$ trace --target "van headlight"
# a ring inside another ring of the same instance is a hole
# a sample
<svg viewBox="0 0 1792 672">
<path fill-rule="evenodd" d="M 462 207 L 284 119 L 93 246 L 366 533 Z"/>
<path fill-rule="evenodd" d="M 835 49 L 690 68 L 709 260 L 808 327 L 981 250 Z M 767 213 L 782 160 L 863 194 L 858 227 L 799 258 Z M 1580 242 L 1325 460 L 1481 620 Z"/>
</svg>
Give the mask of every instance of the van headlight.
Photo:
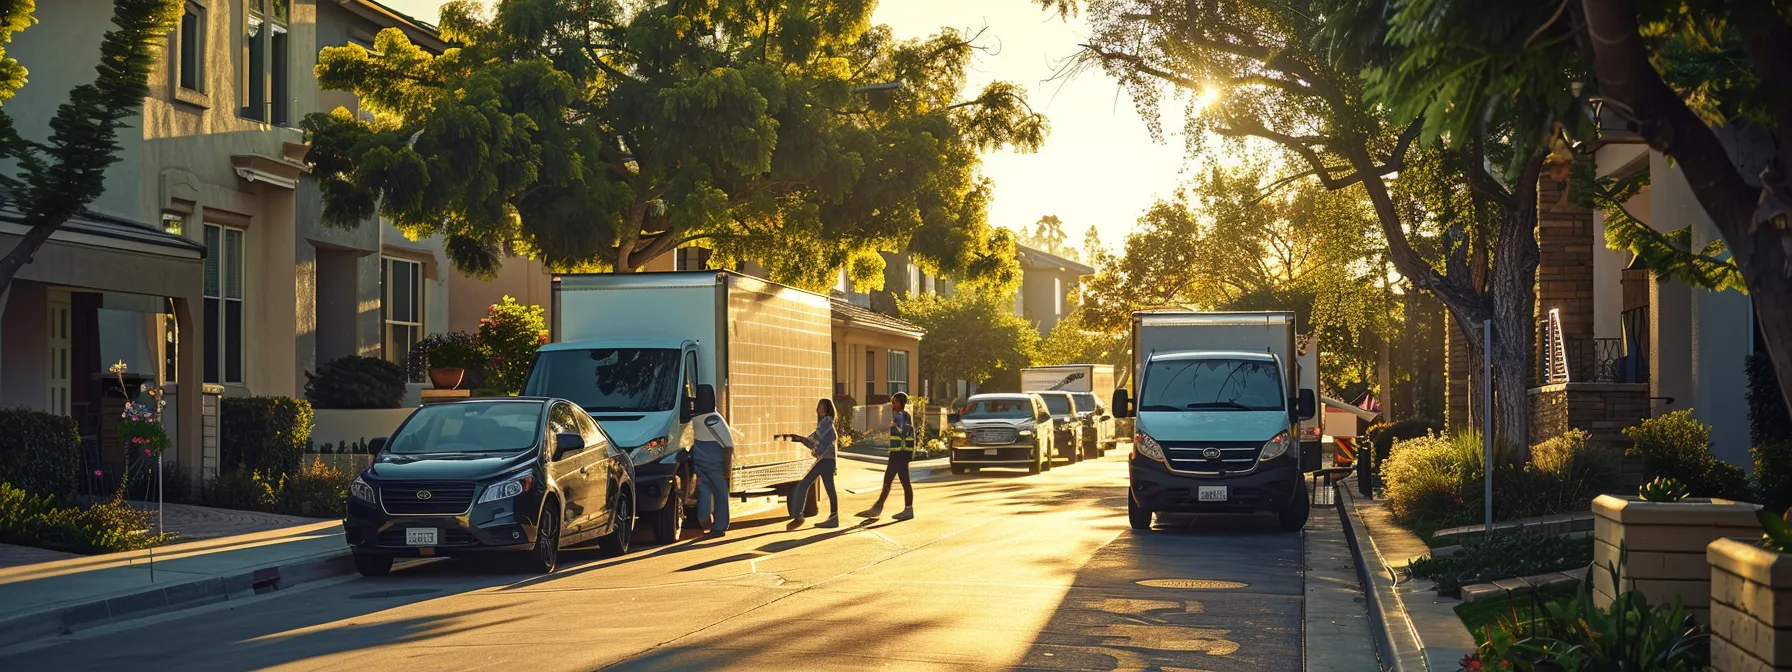
<svg viewBox="0 0 1792 672">
<path fill-rule="evenodd" d="M 369 484 L 365 482 L 361 476 L 357 476 L 351 483 L 349 488 L 351 496 L 357 499 L 370 503 L 377 503 L 377 497 L 374 489 Z"/>
<path fill-rule="evenodd" d="M 1267 461 L 1287 454 L 1290 441 L 1290 435 L 1288 431 L 1282 431 L 1265 443 L 1260 452 L 1260 461 Z"/>
<path fill-rule="evenodd" d="M 1018 430 L 1018 436 L 1021 438 L 1032 438 L 1036 435 L 1035 429 L 1031 427 L 1023 428 Z"/>
<path fill-rule="evenodd" d="M 1161 445 L 1151 437 L 1139 431 L 1134 438 L 1134 448 L 1136 453 L 1142 456 L 1159 461 L 1165 461 L 1165 454 Z"/>
<path fill-rule="evenodd" d="M 630 450 L 629 455 L 631 462 L 638 464 L 642 463 L 652 458 L 654 452 L 663 448 L 667 445 L 668 437 L 661 436 L 653 439 L 645 443 Z"/>
</svg>

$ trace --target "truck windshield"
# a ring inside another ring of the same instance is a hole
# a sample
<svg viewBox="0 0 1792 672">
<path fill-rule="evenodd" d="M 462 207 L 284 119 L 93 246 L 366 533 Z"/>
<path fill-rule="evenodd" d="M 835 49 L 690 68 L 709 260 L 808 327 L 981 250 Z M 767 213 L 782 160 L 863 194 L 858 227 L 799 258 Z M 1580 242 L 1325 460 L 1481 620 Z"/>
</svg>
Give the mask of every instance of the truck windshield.
<svg viewBox="0 0 1792 672">
<path fill-rule="evenodd" d="M 1031 402 L 1024 399 L 986 399 L 972 401 L 963 409 L 962 416 L 966 420 L 987 419 L 1030 419 L 1033 414 Z"/>
<path fill-rule="evenodd" d="M 526 396 L 558 397 L 577 403 L 588 412 L 650 412 L 672 410 L 676 404 L 680 385 L 679 370 L 679 351 L 675 349 L 595 348 L 594 349 L 546 351 L 539 353 L 531 369 L 522 393 Z"/>
<path fill-rule="evenodd" d="M 1042 396 L 1051 414 L 1055 416 L 1071 415 L 1071 403 L 1068 395 L 1062 394 L 1047 394 Z"/>
<path fill-rule="evenodd" d="M 1232 410 L 1241 411 L 1281 411 L 1285 406 L 1280 374 L 1275 363 L 1260 360 L 1220 359 L 1175 359 L 1151 362 L 1147 368 L 1139 403 L 1140 411 Z"/>
<path fill-rule="evenodd" d="M 1089 393 L 1072 393 L 1077 412 L 1082 413 L 1091 412 L 1097 410 L 1097 405 L 1094 395 Z"/>
<path fill-rule="evenodd" d="M 401 455 L 488 452 L 514 452 L 534 446 L 541 435 L 540 425 L 541 401 L 513 401 L 473 402 L 426 405 L 416 410 L 386 446 L 385 452 Z"/>
</svg>

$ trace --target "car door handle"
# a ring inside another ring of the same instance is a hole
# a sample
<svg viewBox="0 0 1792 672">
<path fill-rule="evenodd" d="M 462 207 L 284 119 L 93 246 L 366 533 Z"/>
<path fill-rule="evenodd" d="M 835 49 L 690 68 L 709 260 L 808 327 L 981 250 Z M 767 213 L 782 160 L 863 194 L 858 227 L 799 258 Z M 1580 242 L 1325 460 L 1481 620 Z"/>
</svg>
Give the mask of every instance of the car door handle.
<svg viewBox="0 0 1792 672">
<path fill-rule="evenodd" d="M 579 468 L 579 473 L 583 475 L 583 474 L 587 474 L 589 470 L 589 466 Z"/>
</svg>

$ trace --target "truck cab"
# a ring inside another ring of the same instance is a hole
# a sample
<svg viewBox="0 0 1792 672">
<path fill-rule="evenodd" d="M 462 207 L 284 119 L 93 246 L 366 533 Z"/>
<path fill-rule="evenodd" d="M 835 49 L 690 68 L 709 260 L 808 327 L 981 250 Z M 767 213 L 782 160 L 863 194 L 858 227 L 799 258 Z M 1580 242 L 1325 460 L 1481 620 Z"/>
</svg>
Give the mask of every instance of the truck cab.
<svg viewBox="0 0 1792 672">
<path fill-rule="evenodd" d="M 591 339 L 544 345 L 537 354 L 524 385 L 523 396 L 554 396 L 575 402 L 601 426 L 635 466 L 638 496 L 637 511 L 662 544 L 674 540 L 695 499 L 694 469 L 690 463 L 691 427 L 700 380 L 698 344 L 693 341 L 611 341 Z"/>
<path fill-rule="evenodd" d="M 1124 417 L 1136 415 L 1134 449 L 1129 458 L 1129 522 L 1134 529 L 1149 530 L 1156 513 L 1276 513 L 1283 530 L 1299 530 L 1307 520 L 1308 510 L 1304 475 L 1300 468 L 1299 425 L 1314 413 L 1315 398 L 1311 390 L 1290 391 L 1289 363 L 1269 351 L 1192 351 L 1152 352 L 1140 361 L 1137 400 L 1131 399 L 1124 388 L 1115 392 L 1114 411 Z"/>
</svg>

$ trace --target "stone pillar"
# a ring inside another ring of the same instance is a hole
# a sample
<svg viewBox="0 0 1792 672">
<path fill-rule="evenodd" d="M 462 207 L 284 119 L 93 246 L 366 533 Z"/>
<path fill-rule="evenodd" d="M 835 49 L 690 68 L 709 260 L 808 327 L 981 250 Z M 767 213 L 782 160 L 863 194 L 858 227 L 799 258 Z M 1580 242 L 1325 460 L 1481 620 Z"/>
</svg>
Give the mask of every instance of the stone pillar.
<svg viewBox="0 0 1792 672">
<path fill-rule="evenodd" d="M 1590 382 L 1597 363 L 1590 359 L 1598 356 L 1593 346 L 1595 316 L 1593 258 L 1594 232 L 1592 211 L 1570 202 L 1567 182 L 1558 182 L 1543 174 L 1538 183 L 1538 224 L 1539 264 L 1537 274 L 1536 313 L 1537 319 L 1544 319 L 1552 309 L 1559 311 L 1563 338 L 1567 345 L 1568 362 L 1571 379 L 1577 382 Z M 1541 354 L 1533 354 L 1534 362 Z"/>
</svg>

